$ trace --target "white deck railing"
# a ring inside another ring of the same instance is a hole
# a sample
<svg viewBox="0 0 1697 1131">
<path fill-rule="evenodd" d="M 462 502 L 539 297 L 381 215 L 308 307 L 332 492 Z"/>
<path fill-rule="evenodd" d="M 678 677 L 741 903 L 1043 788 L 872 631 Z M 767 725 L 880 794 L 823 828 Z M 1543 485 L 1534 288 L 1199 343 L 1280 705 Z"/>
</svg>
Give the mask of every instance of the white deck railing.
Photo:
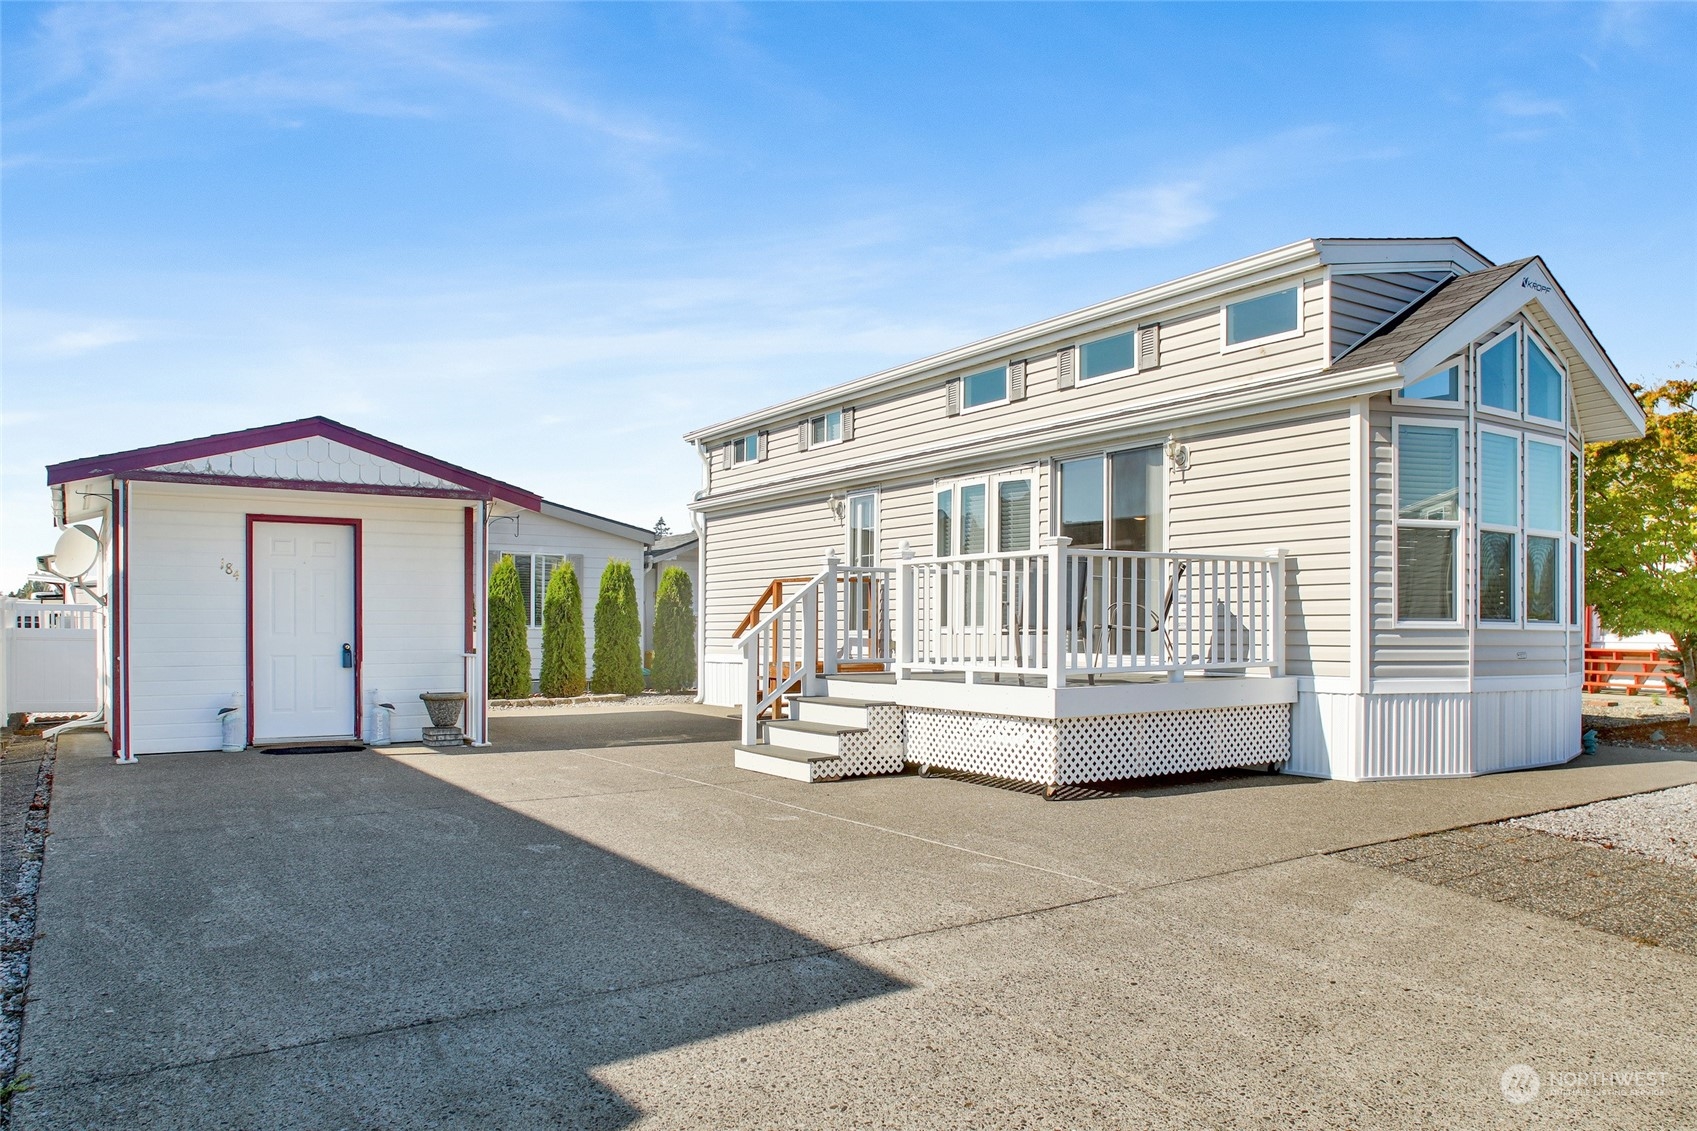
<svg viewBox="0 0 1697 1131">
<path fill-rule="evenodd" d="M 896 570 L 888 567 L 844 567 L 833 553 L 827 555 L 823 570 L 763 617 L 738 641 L 744 655 L 743 742 L 757 743 L 761 717 L 780 717 L 788 698 L 810 692 L 819 678 L 835 675 L 844 667 L 881 668 L 895 662 L 889 594 Z"/>
<path fill-rule="evenodd" d="M 1017 554 L 985 554 L 927 559 L 905 558 L 901 565 L 901 674 L 930 670 L 1043 676 L 1051 687 L 1064 686 L 1070 678 L 1122 673 L 1182 673 L 1263 668 L 1279 674 L 1283 664 L 1283 555 L 1165 554 L 1070 548 L 1067 539 L 1057 539 L 1040 550 Z"/>
</svg>

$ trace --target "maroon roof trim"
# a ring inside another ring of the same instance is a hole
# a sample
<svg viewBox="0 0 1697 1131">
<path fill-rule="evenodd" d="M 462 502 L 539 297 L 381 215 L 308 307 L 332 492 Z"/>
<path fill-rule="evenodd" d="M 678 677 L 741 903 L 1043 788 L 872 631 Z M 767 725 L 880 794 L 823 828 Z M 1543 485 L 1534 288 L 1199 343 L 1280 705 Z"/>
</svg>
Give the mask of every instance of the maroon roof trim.
<svg viewBox="0 0 1697 1131">
<path fill-rule="evenodd" d="M 120 477 L 128 481 L 134 481 L 272 489 L 409 497 L 433 498 L 475 501 L 486 497 L 475 490 L 352 483 L 337 481 L 297 480 L 198 473 L 173 473 L 148 470 L 121 473 Z"/>
<path fill-rule="evenodd" d="M 155 465 L 204 458 L 253 447 L 315 437 L 337 441 L 457 483 L 477 497 L 503 500 L 533 510 L 540 510 L 542 497 L 516 486 L 437 459 L 322 416 L 314 416 L 293 421 L 69 461 L 47 466 L 47 481 L 50 486 L 107 475 L 124 475 L 147 470 Z M 312 485 L 290 481 L 291 487 L 313 489 Z M 357 490 L 361 485 L 347 485 Z"/>
</svg>

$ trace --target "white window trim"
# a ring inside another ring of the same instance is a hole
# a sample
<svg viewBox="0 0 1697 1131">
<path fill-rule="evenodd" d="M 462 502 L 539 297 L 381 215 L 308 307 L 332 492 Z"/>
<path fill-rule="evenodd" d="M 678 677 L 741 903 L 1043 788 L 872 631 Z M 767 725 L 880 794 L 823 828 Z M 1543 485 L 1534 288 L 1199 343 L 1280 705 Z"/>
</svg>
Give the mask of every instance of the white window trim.
<svg viewBox="0 0 1697 1131">
<path fill-rule="evenodd" d="M 961 415 L 1011 404 L 1011 376 L 1008 371 L 1008 365 L 1005 363 L 1000 366 L 992 366 L 959 375 L 960 389 L 960 411 Z M 1003 371 L 1004 392 L 1001 399 L 970 406 L 967 402 L 967 378 L 992 371 L 999 367 Z"/>
<path fill-rule="evenodd" d="M 1221 301 L 1218 308 L 1220 352 L 1224 354 L 1302 337 L 1305 332 L 1306 283 L 1301 278 L 1263 287 L 1247 294 L 1241 294 Z M 1296 327 L 1291 330 L 1245 340 L 1237 343 L 1228 343 L 1228 307 L 1241 303 L 1292 289 L 1296 290 L 1297 310 Z"/>
<path fill-rule="evenodd" d="M 999 484 L 1010 481 L 1026 481 L 1031 489 L 1029 549 L 1021 551 L 1005 551 L 1009 555 L 1034 554 L 1040 550 L 1040 523 L 1039 519 L 1041 479 L 1037 465 L 1023 465 L 1019 467 L 989 473 L 934 481 L 932 489 L 931 536 L 935 557 L 955 557 L 965 552 L 954 548 L 960 544 L 963 527 L 962 490 L 982 485 L 985 489 L 986 550 L 979 553 L 990 555 L 1004 554 L 996 545 L 1000 530 L 1000 507 Z M 936 514 L 937 498 L 945 491 L 951 492 L 951 546 L 945 549 L 936 548 Z"/>
<path fill-rule="evenodd" d="M 1076 361 L 1075 382 L 1079 385 L 1109 380 L 1135 374 L 1138 370 L 1138 363 L 1141 328 L 1135 325 L 1125 329 L 1103 334 L 1075 343 L 1073 347 L 1077 352 Z M 1084 348 L 1092 344 L 1119 336 L 1128 336 L 1131 341 L 1132 365 L 1128 368 L 1111 371 L 1092 376 L 1085 374 L 1084 363 Z"/>
<path fill-rule="evenodd" d="M 811 451 L 820 448 L 837 445 L 844 442 L 842 431 L 841 409 L 834 409 L 827 412 L 808 418 L 809 439 L 808 450 Z M 837 438 L 813 439 L 813 426 L 815 422 L 825 420 L 833 414 L 839 415 Z"/>
<path fill-rule="evenodd" d="M 1432 408 L 1464 414 L 1467 408 L 1468 382 L 1466 358 L 1464 354 L 1455 356 L 1436 366 L 1420 377 L 1406 382 L 1404 386 L 1393 391 L 1393 403 L 1409 407 Z M 1453 400 L 1411 398 L 1404 395 L 1404 390 L 1450 368 L 1457 368 L 1457 397 Z"/>
<path fill-rule="evenodd" d="M 1534 631 L 1567 630 L 1571 628 L 1566 616 L 1564 576 L 1568 571 L 1569 546 L 1573 539 L 1567 528 L 1570 521 L 1570 472 L 1567 462 L 1571 457 L 1570 446 L 1563 440 L 1531 434 L 1522 436 L 1521 535 L 1521 573 L 1525 575 L 1521 604 L 1519 611 L 1524 628 Z M 1530 448 L 1531 443 L 1542 443 L 1557 450 L 1561 454 L 1560 476 L 1560 508 L 1561 526 L 1552 530 L 1534 529 L 1530 524 Z M 1530 589 L 1530 572 L 1527 562 L 1532 537 L 1549 539 L 1557 542 L 1556 618 L 1552 621 L 1532 620 L 1529 615 Z"/>
<path fill-rule="evenodd" d="M 1562 395 L 1560 399 L 1564 414 L 1568 411 L 1567 402 L 1572 383 L 1567 367 L 1549 341 L 1527 319 L 1521 319 L 1524 332 L 1521 350 L 1521 373 L 1523 417 L 1528 422 L 1565 430 L 1569 418 L 1565 415 L 1559 418 L 1551 418 L 1530 414 L 1529 394 L 1530 367 L 1528 349 L 1537 347 L 1561 375 Z"/>
<path fill-rule="evenodd" d="M 1475 598 L 1474 619 L 1481 628 L 1509 629 L 1526 627 L 1524 612 L 1525 582 L 1524 560 L 1526 548 L 1524 519 L 1526 507 L 1526 459 L 1523 433 L 1516 430 L 1481 422 L 1478 426 L 1478 434 L 1473 455 L 1478 502 L 1476 527 L 1478 532 L 1474 582 Z M 1484 516 L 1483 437 L 1487 434 L 1498 435 L 1515 442 L 1515 458 L 1516 521 L 1510 525 L 1484 522 Z M 1515 549 L 1512 559 L 1512 575 L 1510 601 L 1514 616 L 1508 619 L 1485 619 L 1478 606 L 1483 596 L 1482 577 L 1477 576 L 1477 567 L 1483 563 L 1482 547 L 1484 533 L 1511 534 L 1515 539 Z"/>
<path fill-rule="evenodd" d="M 872 499 L 872 524 L 873 568 L 882 561 L 881 528 L 881 509 L 878 489 L 849 492 L 845 497 L 843 517 L 844 543 L 844 561 L 851 568 L 872 568 L 852 565 L 853 549 L 853 507 L 856 499 L 867 498 Z M 935 511 L 933 511 L 933 539 L 935 536 Z"/>
<path fill-rule="evenodd" d="M 1481 361 L 1482 355 L 1510 335 L 1521 334 L 1520 319 L 1516 319 L 1505 328 L 1476 344 L 1471 350 L 1473 399 L 1478 412 L 1482 415 L 1505 421 L 1524 422 L 1524 412 L 1517 410 L 1513 411 L 1488 405 L 1483 400 L 1483 377 Z M 1516 376 L 1516 402 L 1518 406 L 1524 406 L 1524 335 L 1518 342 L 1515 350 Z"/>
<path fill-rule="evenodd" d="M 1466 504 L 1466 439 L 1463 422 L 1435 418 L 1413 417 L 1393 417 L 1390 506 L 1393 523 L 1392 568 L 1392 623 L 1399 628 L 1457 629 L 1466 626 L 1467 591 L 1464 587 L 1468 521 L 1469 513 Z M 1451 430 L 1456 433 L 1457 516 L 1456 520 L 1406 519 L 1400 517 L 1401 431 L 1408 426 Z M 1413 528 L 1454 530 L 1457 534 L 1452 564 L 1452 605 L 1456 612 L 1453 619 L 1401 619 L 1398 604 L 1398 579 L 1396 572 L 1400 558 L 1397 545 L 1398 531 L 1405 526 Z"/>
<path fill-rule="evenodd" d="M 1102 459 L 1102 494 L 1104 509 L 1104 542 L 1108 541 L 1112 492 L 1110 457 L 1117 453 L 1156 448 L 1162 451 L 1162 474 L 1160 478 L 1161 547 L 1157 550 L 1143 551 L 1150 553 L 1171 553 L 1170 540 L 1171 523 L 1170 518 L 1171 466 L 1165 446 L 1158 442 L 1124 444 L 1052 458 L 1047 462 L 1050 499 L 1049 535 L 1058 537 L 1061 527 L 1062 480 L 1060 464 L 1077 460 L 1096 458 Z"/>
<path fill-rule="evenodd" d="M 728 442 L 731 452 L 731 466 L 735 467 L 740 465 L 759 461 L 759 439 L 760 433 L 756 431 L 734 438 Z M 754 439 L 756 444 L 756 453 L 751 457 L 747 452 L 747 443 L 750 439 Z M 742 455 L 738 454 L 738 445 L 742 445 Z"/>
</svg>

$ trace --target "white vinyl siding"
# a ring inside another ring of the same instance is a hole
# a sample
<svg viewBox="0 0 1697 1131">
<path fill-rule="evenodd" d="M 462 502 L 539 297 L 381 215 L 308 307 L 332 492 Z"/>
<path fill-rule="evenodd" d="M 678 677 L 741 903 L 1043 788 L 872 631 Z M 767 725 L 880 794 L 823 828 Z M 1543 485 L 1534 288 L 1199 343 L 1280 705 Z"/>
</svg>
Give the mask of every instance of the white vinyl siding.
<svg viewBox="0 0 1697 1131">
<path fill-rule="evenodd" d="M 1303 334 L 1221 354 L 1221 311 L 1217 301 L 1201 302 L 1163 312 L 1160 324 L 1143 327 L 1156 338 L 1150 350 L 1160 364 L 1111 379 L 1080 381 L 1070 389 L 1060 387 L 1056 347 L 1025 356 L 1025 398 L 950 415 L 947 411 L 947 381 L 941 378 L 882 395 L 856 398 L 852 441 L 803 454 L 794 418 L 770 428 L 763 460 L 726 467 L 716 463 L 710 470 L 712 495 L 802 475 L 825 478 L 846 467 L 897 467 L 946 445 L 961 446 L 954 468 L 982 463 L 971 451 L 973 445 L 1003 432 L 1029 431 L 1036 447 L 1041 435 L 1061 420 L 1106 421 L 1123 414 L 1163 413 L 1171 402 L 1202 403 L 1219 396 L 1237 395 L 1262 383 L 1275 391 L 1283 374 L 1319 370 L 1324 364 L 1325 291 L 1317 271 L 1303 276 L 1302 299 Z M 927 474 L 952 474 L 952 467 Z"/>
<path fill-rule="evenodd" d="M 417 741 L 428 720 L 419 692 L 464 689 L 464 502 L 309 491 L 134 483 L 130 486 L 129 584 L 130 726 L 137 754 L 219 749 L 222 735 L 216 712 L 236 693 L 246 693 L 246 517 L 248 513 L 361 519 L 362 606 L 360 668 L 367 717 L 374 688 L 397 709 L 392 729 L 396 740 Z M 236 577 L 214 568 L 220 560 L 244 564 Z"/>
</svg>

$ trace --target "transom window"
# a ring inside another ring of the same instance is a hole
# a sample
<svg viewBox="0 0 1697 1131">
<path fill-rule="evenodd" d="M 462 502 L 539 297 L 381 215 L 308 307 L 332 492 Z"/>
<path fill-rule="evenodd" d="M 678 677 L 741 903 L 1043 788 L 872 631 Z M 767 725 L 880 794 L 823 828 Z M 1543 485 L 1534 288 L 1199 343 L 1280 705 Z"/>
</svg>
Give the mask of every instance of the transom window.
<svg viewBox="0 0 1697 1131">
<path fill-rule="evenodd" d="M 817 447 L 842 441 L 843 415 L 841 410 L 833 410 L 822 415 L 811 418 L 809 422 L 809 447 Z"/>
<path fill-rule="evenodd" d="M 1300 304 L 1300 286 L 1293 286 L 1285 289 L 1225 305 L 1225 345 L 1231 346 L 1283 335 L 1293 335 L 1299 332 Z"/>
<path fill-rule="evenodd" d="M 1086 380 L 1109 375 L 1133 371 L 1136 366 L 1136 331 L 1133 330 L 1085 343 L 1079 348 L 1079 380 Z"/>
<path fill-rule="evenodd" d="M 1008 399 L 1008 380 L 1007 367 L 1003 365 L 968 375 L 961 380 L 962 408 L 969 409 L 1003 402 Z"/>
<path fill-rule="evenodd" d="M 746 436 L 735 439 L 731 444 L 731 463 L 737 464 L 759 460 L 759 453 L 760 437 L 758 433 L 752 433 Z"/>
<path fill-rule="evenodd" d="M 1445 401 L 1454 402 L 1459 401 L 1460 377 L 1460 363 L 1452 363 L 1431 374 L 1404 387 L 1399 394 L 1405 400 Z"/>
</svg>

